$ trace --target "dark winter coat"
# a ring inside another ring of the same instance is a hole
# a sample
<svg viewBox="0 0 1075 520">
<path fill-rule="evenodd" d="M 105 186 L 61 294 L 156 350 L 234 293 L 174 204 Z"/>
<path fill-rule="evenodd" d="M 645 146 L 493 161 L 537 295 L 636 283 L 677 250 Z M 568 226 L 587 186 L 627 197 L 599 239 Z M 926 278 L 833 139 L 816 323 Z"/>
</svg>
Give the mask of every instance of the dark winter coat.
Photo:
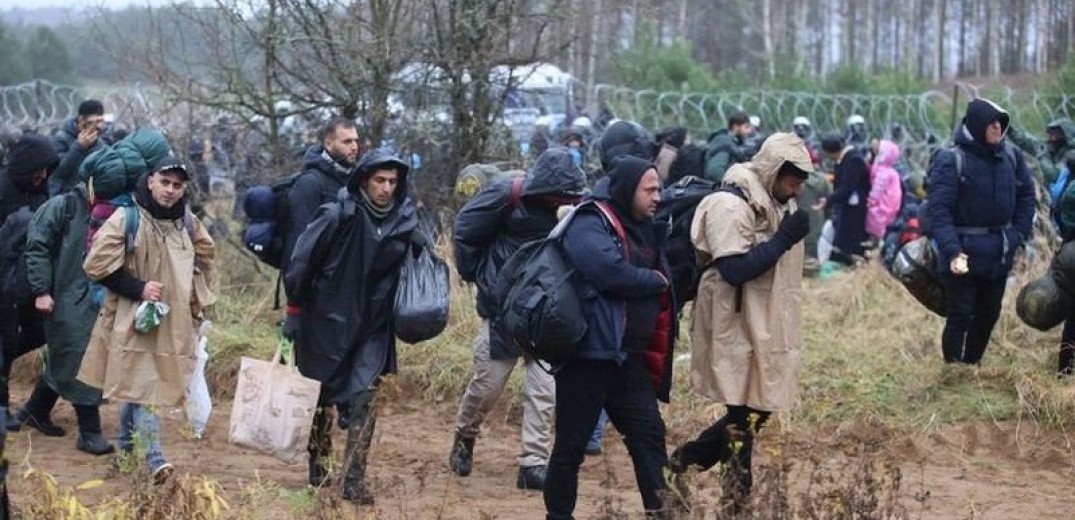
<svg viewBox="0 0 1075 520">
<path fill-rule="evenodd" d="M 360 392 L 372 388 L 382 374 L 396 373 L 397 367 L 394 328 L 394 300 L 401 266 L 418 224 L 415 205 L 407 194 L 407 166 L 385 150 L 373 150 L 363 157 L 338 201 L 322 205 L 313 220 L 299 236 L 284 277 L 289 304 L 300 307 L 300 331 L 296 340 L 296 362 L 302 374 L 322 382 L 322 404 L 344 404 Z M 378 166 L 392 165 L 401 171 L 394 209 L 382 220 L 374 219 L 362 203 L 361 184 Z"/>
<path fill-rule="evenodd" d="M 833 245 L 846 255 L 864 255 L 863 242 L 867 240 L 866 226 L 867 210 L 867 201 L 870 190 L 870 182 L 869 169 L 863 155 L 851 147 L 847 147 L 834 167 L 835 179 L 832 195 L 827 199 L 826 208 L 832 211 L 835 234 Z"/>
<path fill-rule="evenodd" d="M 104 140 L 99 137 L 90 148 L 84 148 L 78 141 L 77 118 L 70 118 L 52 135 L 52 143 L 60 159 L 60 163 L 48 180 L 49 194 L 54 195 L 65 193 L 73 189 L 79 181 L 78 172 L 82 163 L 89 154 L 105 146 Z"/>
<path fill-rule="evenodd" d="M 30 135 L 22 138 L 11 148 L 6 169 L 0 171 L 0 223 L 21 207 L 28 206 L 33 212 L 48 199 L 47 186 L 32 186 L 33 174 L 46 167 L 51 175 L 58 163 L 58 158 L 47 138 Z"/>
<path fill-rule="evenodd" d="M 631 300 L 657 300 L 662 308 L 652 341 L 643 354 L 656 383 L 655 390 L 659 399 L 668 401 L 671 385 L 672 351 L 675 335 L 673 324 L 677 323 L 674 296 L 656 270 L 634 266 L 625 256 L 626 246 L 618 239 L 607 221 L 592 204 L 585 204 L 579 208 L 565 232 L 563 243 L 565 255 L 580 274 L 576 289 L 588 327 L 577 354 L 578 359 L 611 360 L 621 364 L 627 357 L 624 345 L 628 308 Z M 659 269 L 665 273 L 671 272 L 664 252 L 668 229 L 666 223 L 649 221 L 635 225 L 652 227 Z M 614 205 L 613 189 L 594 192 L 593 199 Z M 639 161 L 644 167 L 648 162 L 631 157 L 619 160 Z M 618 204 L 630 209 L 630 202 L 622 201 Z M 634 186 L 638 181 L 639 174 L 634 180 Z M 617 213 L 628 213 L 629 209 Z"/>
<path fill-rule="evenodd" d="M 740 162 L 740 149 L 743 144 L 742 139 L 734 135 L 727 129 L 722 129 L 711 134 L 708 140 L 707 149 L 705 157 L 705 177 L 715 182 L 720 182 L 729 167 L 733 164 Z"/>
<path fill-rule="evenodd" d="M 299 236 L 314 218 L 320 206 L 327 203 L 336 201 L 339 191 L 346 186 L 350 176 L 345 167 L 325 157 L 323 153 L 324 149 L 320 144 L 306 150 L 303 159 L 302 175 L 294 183 L 288 194 L 289 220 L 288 235 L 285 239 L 284 258 L 289 259 Z M 286 260 L 283 268 L 286 269 Z"/>
<path fill-rule="evenodd" d="M 950 274 L 950 261 L 962 251 L 968 256 L 969 276 L 992 278 L 1005 277 L 1010 270 L 1015 249 L 1031 234 L 1035 208 L 1035 189 L 1033 179 L 1021 154 L 1007 152 L 1003 147 L 989 147 L 984 142 L 984 128 L 1003 111 L 988 102 L 977 104 L 972 103 L 962 127 L 955 137 L 955 143 L 963 152 L 963 175 L 958 177 L 954 154 L 941 152 L 931 164 L 929 174 L 929 203 L 926 210 L 932 237 L 939 246 L 938 269 L 943 274 Z M 979 111 L 985 113 L 971 118 L 971 111 Z M 1007 131 L 1007 117 L 1001 119 Z"/>
<path fill-rule="evenodd" d="M 93 305 L 89 291 L 89 281 L 81 265 L 86 254 L 86 239 L 90 213 L 87 190 L 81 183 L 74 190 L 50 199 L 35 213 L 28 229 L 25 256 L 31 293 L 35 296 L 50 294 L 56 303 L 52 313 L 44 317 L 44 328 L 47 341 L 47 359 L 43 376 L 46 382 L 64 398 L 75 405 L 100 405 L 101 391 L 77 380 L 77 375 L 99 310 Z"/>
<path fill-rule="evenodd" d="M 518 203 L 513 206 L 510 195 L 516 179 L 506 179 L 490 185 L 468 201 L 456 218 L 453 236 L 454 253 L 457 269 L 462 279 L 477 284 L 477 313 L 483 318 L 489 319 L 495 316 L 498 305 L 494 296 L 500 270 L 510 257 L 525 243 L 544 238 L 557 223 L 557 199 L 580 195 L 585 187 L 585 174 L 572 162 L 572 158 L 567 148 L 551 148 L 541 155 L 523 178 Z M 511 359 L 519 355 L 515 347 L 503 339 L 494 328 L 490 338 L 490 358 L 495 359 Z"/>
</svg>

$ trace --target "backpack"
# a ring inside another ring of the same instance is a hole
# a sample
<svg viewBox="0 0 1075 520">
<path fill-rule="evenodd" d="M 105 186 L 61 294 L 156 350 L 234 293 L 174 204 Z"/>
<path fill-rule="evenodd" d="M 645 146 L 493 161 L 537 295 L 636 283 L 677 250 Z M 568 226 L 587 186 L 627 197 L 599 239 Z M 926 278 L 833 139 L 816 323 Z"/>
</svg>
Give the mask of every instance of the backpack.
<svg viewBox="0 0 1075 520">
<path fill-rule="evenodd" d="M 289 194 L 296 181 L 308 172 L 299 172 L 265 185 L 258 185 L 248 189 L 243 198 L 243 209 L 249 221 L 243 232 L 244 246 L 262 262 L 276 269 L 280 269 L 291 252 L 286 250 L 286 240 L 290 230 L 290 215 Z M 321 180 L 320 175 L 316 177 Z"/>
<path fill-rule="evenodd" d="M 21 303 L 29 300 L 32 296 L 28 280 L 24 253 L 29 225 L 34 213 L 29 206 L 22 206 L 16 211 L 10 214 L 0 226 L 0 296 L 7 301 Z"/>
<path fill-rule="evenodd" d="M 676 157 L 669 169 L 669 173 L 668 178 L 664 181 L 666 186 L 673 184 L 688 176 L 704 177 L 706 148 L 695 144 L 686 144 L 679 148 L 679 149 Z"/>
<path fill-rule="evenodd" d="M 562 244 L 563 233 L 578 212 L 577 207 L 559 223 L 546 238 L 526 243 L 512 255 L 501 269 L 495 295 L 500 309 L 493 323 L 508 342 L 529 358 L 551 362 L 565 361 L 577 352 L 578 346 L 587 331 L 587 325 L 577 292 L 577 270 L 566 257 Z M 625 230 L 611 209 L 602 202 L 592 202 L 613 232 L 620 244 L 627 244 Z"/>
<path fill-rule="evenodd" d="M 124 237 L 124 253 L 128 254 L 133 250 L 140 223 L 140 213 L 132 198 L 128 193 L 107 201 L 95 201 L 91 207 L 89 225 L 87 230 L 86 249 L 87 255 L 98 231 L 117 209 L 125 210 Z M 92 303 L 99 308 L 104 302 L 107 292 L 106 288 L 98 281 L 90 280 L 89 291 Z M 183 225 L 192 242 L 195 240 L 195 233 L 192 212 L 186 211 L 183 218 Z M 66 197 L 64 205 L 65 225 L 73 219 L 75 214 L 74 201 L 72 197 Z"/>
<path fill-rule="evenodd" d="M 722 186 L 718 183 L 698 177 L 688 176 L 674 184 L 666 187 L 662 192 L 662 199 L 655 218 L 659 221 L 669 222 L 670 228 L 666 249 L 666 254 L 671 272 L 670 277 L 677 303 L 681 307 L 696 297 L 698 285 L 704 269 L 698 266 L 691 238 L 690 230 L 698 204 L 707 196 L 719 192 L 729 192 L 746 201 L 745 195 L 738 187 Z"/>
</svg>

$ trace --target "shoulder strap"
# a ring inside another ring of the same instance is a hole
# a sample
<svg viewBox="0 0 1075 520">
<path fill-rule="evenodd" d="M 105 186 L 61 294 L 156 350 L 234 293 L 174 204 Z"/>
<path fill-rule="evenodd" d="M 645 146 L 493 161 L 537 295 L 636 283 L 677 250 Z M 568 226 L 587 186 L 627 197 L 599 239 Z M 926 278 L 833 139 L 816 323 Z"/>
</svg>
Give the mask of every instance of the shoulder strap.
<svg viewBox="0 0 1075 520">
<path fill-rule="evenodd" d="M 611 207 L 606 203 L 602 201 L 595 201 L 595 205 L 606 220 L 611 226 L 618 239 L 623 246 L 625 259 L 630 260 L 630 248 L 626 237 L 626 233 L 621 221 L 616 216 Z"/>
<path fill-rule="evenodd" d="M 131 205 L 123 206 L 125 213 L 124 238 L 124 247 L 125 253 L 129 252 L 133 249 L 140 222 L 140 215 L 137 207 Z"/>
<path fill-rule="evenodd" d="M 512 209 L 518 208 L 521 203 L 522 190 L 524 181 L 524 177 L 516 177 L 512 183 L 509 198 L 509 207 Z"/>
<path fill-rule="evenodd" d="M 748 199 L 743 191 L 740 187 L 733 185 L 722 185 L 713 192 L 718 193 L 722 192 L 726 193 L 730 193 L 736 196 L 745 202 L 749 202 Z"/>
<path fill-rule="evenodd" d="M 962 149 L 958 146 L 954 146 L 952 150 L 954 157 L 957 178 L 961 183 L 963 178 L 963 173 L 964 157 Z"/>
</svg>

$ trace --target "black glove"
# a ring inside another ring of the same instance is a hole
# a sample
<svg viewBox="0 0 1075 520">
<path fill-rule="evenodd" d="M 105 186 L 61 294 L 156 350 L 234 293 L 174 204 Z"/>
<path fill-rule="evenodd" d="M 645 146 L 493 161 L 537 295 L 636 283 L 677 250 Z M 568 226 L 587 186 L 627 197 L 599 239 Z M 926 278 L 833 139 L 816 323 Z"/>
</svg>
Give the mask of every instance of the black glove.
<svg viewBox="0 0 1075 520">
<path fill-rule="evenodd" d="M 810 220 L 809 215 L 806 210 L 799 208 L 795 212 L 790 214 L 786 213 L 775 234 L 774 238 L 784 241 L 789 248 L 807 236 L 810 230 Z"/>
<path fill-rule="evenodd" d="M 288 314 L 283 321 L 283 328 L 282 332 L 285 338 L 291 341 L 295 341 L 300 331 L 300 323 L 298 314 Z"/>
</svg>

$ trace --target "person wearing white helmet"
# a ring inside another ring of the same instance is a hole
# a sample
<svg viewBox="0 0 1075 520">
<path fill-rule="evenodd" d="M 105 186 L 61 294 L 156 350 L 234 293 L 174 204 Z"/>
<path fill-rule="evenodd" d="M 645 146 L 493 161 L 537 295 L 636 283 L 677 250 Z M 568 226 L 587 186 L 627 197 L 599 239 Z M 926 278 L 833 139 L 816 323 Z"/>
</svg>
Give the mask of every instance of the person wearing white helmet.
<svg viewBox="0 0 1075 520">
<path fill-rule="evenodd" d="M 846 144 L 854 147 L 858 151 L 866 151 L 870 141 L 865 118 L 858 114 L 853 114 L 846 120 L 846 127 L 844 137 Z"/>
</svg>

